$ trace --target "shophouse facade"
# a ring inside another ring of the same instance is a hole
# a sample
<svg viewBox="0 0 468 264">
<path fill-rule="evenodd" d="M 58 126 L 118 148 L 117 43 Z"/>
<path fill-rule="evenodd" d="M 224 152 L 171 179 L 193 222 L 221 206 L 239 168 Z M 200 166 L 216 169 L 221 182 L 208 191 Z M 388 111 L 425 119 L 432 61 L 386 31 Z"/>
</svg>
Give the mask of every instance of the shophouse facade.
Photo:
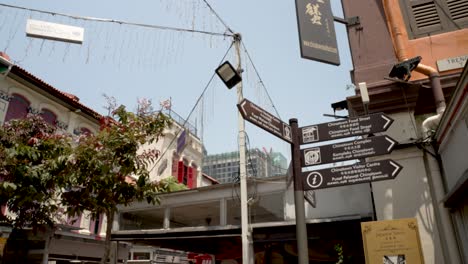
<svg viewBox="0 0 468 264">
<path fill-rule="evenodd" d="M 391 158 L 405 167 L 395 180 L 372 183 L 377 219 L 382 220 L 405 218 L 417 218 L 425 263 L 466 263 L 467 259 L 459 245 L 456 228 L 453 217 L 444 203 L 447 190 L 444 170 L 450 162 L 443 158 L 441 163 L 438 154 L 432 147 L 439 120 L 445 118 L 446 105 L 454 100 L 453 96 L 468 54 L 468 2 L 461 0 L 446 1 L 434 0 L 420 1 L 400 0 L 362 1 L 342 0 L 345 18 L 359 17 L 360 24 L 347 26 L 349 41 L 354 69 L 351 72 L 351 78 L 356 87 L 365 82 L 369 91 L 370 101 L 368 108 L 369 113 L 383 112 L 396 120 L 386 133 L 400 143 L 397 149 L 391 154 L 379 158 Z M 357 87 L 356 95 L 346 98 L 350 116 L 355 117 L 366 113 Z M 420 60 L 416 68 L 414 63 Z"/>
<path fill-rule="evenodd" d="M 101 115 L 92 109 L 81 103 L 77 96 L 61 91 L 20 67 L 12 63 L 6 54 L 0 53 L 0 126 L 13 119 L 23 118 L 29 113 L 40 114 L 47 122 L 58 127 L 60 133 L 68 133 L 78 135 L 82 133 L 95 133 L 99 130 Z M 164 132 L 165 136 L 152 146 L 145 146 L 160 149 L 164 155 L 154 164 L 150 176 L 152 180 L 160 180 L 167 177 L 174 176 L 181 182 L 192 188 L 216 184 L 216 180 L 201 173 L 202 145 L 194 130 L 173 111 L 165 113 L 173 119 L 173 125 Z M 99 261 L 102 255 L 103 243 L 107 222 L 104 215 L 94 220 L 86 213 L 78 217 L 71 219 L 64 219 L 60 225 L 49 245 L 49 259 L 57 263 L 68 262 L 68 260 L 80 260 L 92 263 Z M 127 259 L 130 246 L 126 244 L 120 244 L 117 258 L 121 263 Z M 1 226 L 1 241 L 3 246 L 12 229 L 7 226 Z M 177 147 L 177 138 L 185 131 L 185 141 Z M 4 215 L 9 214 L 6 206 L 2 206 L 0 212 Z M 39 258 L 42 252 L 39 253 L 30 258 Z"/>
</svg>

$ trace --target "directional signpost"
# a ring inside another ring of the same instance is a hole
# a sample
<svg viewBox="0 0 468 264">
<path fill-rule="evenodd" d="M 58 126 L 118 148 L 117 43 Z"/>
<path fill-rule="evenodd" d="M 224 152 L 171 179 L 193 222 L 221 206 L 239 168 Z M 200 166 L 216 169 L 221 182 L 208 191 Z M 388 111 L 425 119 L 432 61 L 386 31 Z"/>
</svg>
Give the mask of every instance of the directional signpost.
<svg viewBox="0 0 468 264">
<path fill-rule="evenodd" d="M 291 128 L 289 125 L 265 110 L 256 105 L 247 99 L 243 99 L 240 104 L 237 105 L 240 112 L 244 119 L 252 123 L 274 135 L 292 144 Z"/>
<path fill-rule="evenodd" d="M 307 231 L 305 222 L 304 191 L 309 192 L 311 204 L 316 204 L 314 190 L 363 183 L 385 180 L 394 179 L 402 169 L 402 166 L 392 160 L 383 160 L 317 170 L 302 173 L 302 167 L 313 166 L 347 160 L 360 159 L 373 156 L 389 154 L 398 143 L 388 136 L 376 136 L 350 141 L 308 148 L 301 150 L 300 145 L 356 136 L 367 135 L 386 131 L 394 120 L 382 113 L 378 113 L 334 122 L 312 125 L 299 128 L 297 119 L 290 119 L 288 124 L 246 99 L 243 99 L 237 106 L 242 116 L 246 120 L 291 144 L 292 158 L 292 171 L 294 182 L 294 194 L 296 218 L 296 233 L 298 244 L 298 264 L 304 264 L 308 263 Z"/>
<path fill-rule="evenodd" d="M 380 155 L 389 154 L 397 144 L 398 142 L 387 136 L 377 136 L 358 140 L 343 142 L 310 148 L 301 150 L 302 166 L 311 166 L 347 160 L 358 159 Z"/>
<path fill-rule="evenodd" d="M 365 116 L 361 116 L 356 118 L 350 118 L 346 120 L 307 126 L 300 128 L 300 144 L 307 144 L 336 139 L 369 134 L 386 131 L 394 121 L 391 118 L 382 113 L 378 113 Z"/>
<path fill-rule="evenodd" d="M 351 165 L 324 169 L 308 172 L 302 172 L 303 186 L 305 190 L 311 190 L 328 188 L 348 185 L 394 179 L 402 169 L 402 166 L 392 160 L 386 159 L 388 160 L 383 160 L 364 163 L 359 163 Z"/>
</svg>

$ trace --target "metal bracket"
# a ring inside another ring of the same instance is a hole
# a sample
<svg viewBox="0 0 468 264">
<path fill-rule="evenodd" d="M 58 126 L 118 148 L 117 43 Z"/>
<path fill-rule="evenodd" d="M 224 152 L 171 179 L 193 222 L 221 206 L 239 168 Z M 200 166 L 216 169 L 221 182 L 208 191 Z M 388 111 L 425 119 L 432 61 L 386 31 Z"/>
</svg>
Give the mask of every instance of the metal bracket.
<svg viewBox="0 0 468 264">
<path fill-rule="evenodd" d="M 344 24 L 348 26 L 353 26 L 358 25 L 360 24 L 360 20 L 359 16 L 357 16 L 346 18 L 342 18 L 334 16 L 334 21 Z"/>
</svg>

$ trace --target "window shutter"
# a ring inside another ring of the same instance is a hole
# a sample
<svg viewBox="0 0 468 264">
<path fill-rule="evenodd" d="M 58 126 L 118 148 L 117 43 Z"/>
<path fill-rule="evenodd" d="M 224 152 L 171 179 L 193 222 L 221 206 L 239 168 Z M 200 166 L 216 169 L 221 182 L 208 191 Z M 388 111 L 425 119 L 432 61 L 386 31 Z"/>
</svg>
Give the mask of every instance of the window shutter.
<svg viewBox="0 0 468 264">
<path fill-rule="evenodd" d="M 57 119 L 57 115 L 51 111 L 47 109 L 43 109 L 41 112 L 41 116 L 44 120 L 45 121 L 50 124 L 50 125 L 55 126 L 55 124 Z"/>
<path fill-rule="evenodd" d="M 451 18 L 452 18 L 456 25 L 454 26 L 467 26 L 468 24 L 468 1 L 466 0 L 446 0 L 446 1 Z"/>
<path fill-rule="evenodd" d="M 187 185 L 189 189 L 195 188 L 194 187 L 194 169 L 193 167 L 189 167 L 188 170 L 188 176 Z"/>
<path fill-rule="evenodd" d="M 433 32 L 437 32 L 442 30 L 442 24 L 439 9 L 434 0 L 410 0 L 409 3 L 410 25 L 412 33 L 416 37 L 427 35 Z"/>
<path fill-rule="evenodd" d="M 177 178 L 179 183 L 183 183 L 184 175 L 184 165 L 183 161 L 179 161 L 178 164 L 178 171 Z"/>
<path fill-rule="evenodd" d="M 15 94 L 13 94 L 13 98 L 12 99 L 9 103 L 8 109 L 5 118 L 5 122 L 6 122 L 13 119 L 21 119 L 26 117 L 28 113 L 28 109 L 30 105 L 29 101 L 22 96 Z"/>
<path fill-rule="evenodd" d="M 172 160 L 172 176 L 177 177 L 178 175 L 178 164 L 179 160 L 177 156 L 174 156 Z"/>
<path fill-rule="evenodd" d="M 401 0 L 401 5 L 404 16 L 406 17 L 409 36 L 415 38 L 423 37 L 440 33 L 456 30 L 468 26 L 468 0 Z"/>
</svg>

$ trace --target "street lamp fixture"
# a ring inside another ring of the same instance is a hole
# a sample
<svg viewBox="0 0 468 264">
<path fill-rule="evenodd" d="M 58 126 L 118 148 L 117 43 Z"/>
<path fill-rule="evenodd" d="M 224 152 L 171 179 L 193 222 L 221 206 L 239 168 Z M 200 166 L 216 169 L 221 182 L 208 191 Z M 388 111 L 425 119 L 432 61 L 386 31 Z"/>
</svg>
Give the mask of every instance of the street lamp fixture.
<svg viewBox="0 0 468 264">
<path fill-rule="evenodd" d="M 218 67 L 215 71 L 218 76 L 219 76 L 226 86 L 230 89 L 234 87 L 237 84 L 242 81 L 242 79 L 240 75 L 235 69 L 229 62 L 230 61 L 226 61 Z"/>
<path fill-rule="evenodd" d="M 411 73 L 417 66 L 421 60 L 421 56 L 417 56 L 417 57 L 412 58 L 398 63 L 394 65 L 390 72 L 389 77 L 393 78 L 397 78 L 401 80 L 408 81 L 411 77 Z"/>
</svg>

